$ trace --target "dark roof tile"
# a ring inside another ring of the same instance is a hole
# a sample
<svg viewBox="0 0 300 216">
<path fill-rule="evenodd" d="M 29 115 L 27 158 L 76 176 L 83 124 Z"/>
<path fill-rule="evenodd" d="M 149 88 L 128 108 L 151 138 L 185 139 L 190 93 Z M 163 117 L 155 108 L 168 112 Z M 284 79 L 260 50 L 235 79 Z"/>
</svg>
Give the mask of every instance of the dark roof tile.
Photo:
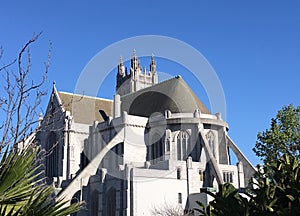
<svg viewBox="0 0 300 216">
<path fill-rule="evenodd" d="M 96 120 L 100 122 L 104 120 L 103 119 L 99 112 L 99 110 L 104 110 L 107 115 L 110 116 L 112 115 L 112 107 L 113 101 L 111 100 L 100 98 L 81 95 L 63 92 L 58 92 L 60 98 L 62 103 L 62 107 L 67 111 L 70 111 L 73 116 L 75 122 L 80 123 L 87 124 L 91 124 Z"/>
<path fill-rule="evenodd" d="M 193 112 L 197 109 L 206 114 L 210 114 L 209 110 L 206 107 L 199 99 L 186 83 L 180 76 L 176 76 L 176 77 L 165 81 L 144 89 L 125 95 L 121 97 L 122 105 L 122 110 L 128 112 L 129 114 L 142 116 L 147 117 L 156 112 L 164 113 L 165 110 L 169 110 L 173 113 L 182 113 Z"/>
</svg>

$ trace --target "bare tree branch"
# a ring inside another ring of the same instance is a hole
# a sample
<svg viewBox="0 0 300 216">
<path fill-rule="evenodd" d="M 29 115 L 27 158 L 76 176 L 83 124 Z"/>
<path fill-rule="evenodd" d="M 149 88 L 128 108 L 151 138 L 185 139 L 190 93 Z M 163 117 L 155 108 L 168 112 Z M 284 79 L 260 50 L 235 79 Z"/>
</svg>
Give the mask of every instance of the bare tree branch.
<svg viewBox="0 0 300 216">
<path fill-rule="evenodd" d="M 9 67 L 14 64 L 17 60 L 18 59 L 14 59 L 11 63 L 8 64 L 3 66 L 3 67 L 0 68 L 0 72 L 1 71 Z M 2 54 L 1 53 L 1 55 L 2 55 Z M 0 56 L 0 58 L 1 58 L 1 57 Z"/>
<path fill-rule="evenodd" d="M 0 135 L 2 135 L 0 146 L 0 150 L 7 145 L 13 145 L 26 137 L 32 128 L 37 122 L 38 113 L 36 111 L 41 103 L 41 99 L 46 93 L 40 89 L 46 80 L 49 69 L 52 45 L 51 41 L 46 63 L 43 64 L 45 65 L 44 72 L 40 81 L 36 83 L 33 79 L 29 81 L 32 68 L 32 58 L 30 48 L 31 45 L 37 41 L 41 33 L 34 36 L 23 46 L 18 54 L 18 57 L 9 63 L 0 68 L 0 71 L 5 71 L 4 78 L 5 81 L 0 86 L 5 91 L 0 91 L 0 113 L 4 122 L 0 122 Z M 0 48 L 0 57 L 1 57 L 4 49 Z M 16 64 L 17 70 L 14 71 L 12 67 Z"/>
</svg>

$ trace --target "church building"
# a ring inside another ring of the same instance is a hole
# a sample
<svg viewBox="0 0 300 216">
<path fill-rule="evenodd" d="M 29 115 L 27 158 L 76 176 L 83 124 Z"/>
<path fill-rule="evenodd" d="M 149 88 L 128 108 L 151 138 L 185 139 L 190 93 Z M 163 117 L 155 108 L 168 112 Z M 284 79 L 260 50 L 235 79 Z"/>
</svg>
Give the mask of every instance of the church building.
<svg viewBox="0 0 300 216">
<path fill-rule="evenodd" d="M 54 85 L 45 115 L 40 121 L 40 128 L 36 136 L 36 140 L 45 152 L 44 167 L 48 183 L 55 185 L 58 198 L 63 198 L 72 202 L 85 201 L 85 207 L 75 215 L 106 216 L 129 216 L 154 215 L 154 209 L 170 207 L 187 211 L 198 207 L 195 201 L 199 201 L 206 205 L 213 199 L 203 191 L 216 191 L 219 183 L 230 182 L 237 188 L 246 188 L 254 172 L 254 168 L 228 135 L 228 125 L 222 118 L 220 113 L 213 114 L 206 107 L 182 78 L 178 76 L 159 83 L 154 56 L 150 59 L 150 69 L 143 69 L 137 56 L 134 51 L 128 71 L 121 58 L 117 68 L 116 81 L 116 91 L 112 100 L 58 91 Z M 236 155 L 237 163 L 231 164 L 229 149 Z"/>
</svg>

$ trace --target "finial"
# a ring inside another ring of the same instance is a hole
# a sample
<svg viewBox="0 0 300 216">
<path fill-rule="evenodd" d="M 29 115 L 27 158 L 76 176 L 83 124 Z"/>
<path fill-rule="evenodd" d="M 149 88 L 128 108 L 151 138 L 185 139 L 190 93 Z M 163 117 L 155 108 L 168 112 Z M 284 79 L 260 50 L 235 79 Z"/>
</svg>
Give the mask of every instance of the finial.
<svg viewBox="0 0 300 216">
<path fill-rule="evenodd" d="M 151 63 L 154 64 L 155 64 L 154 55 L 152 52 Z"/>
<path fill-rule="evenodd" d="M 133 52 L 133 56 L 136 57 L 136 49 L 134 49 Z"/>
<path fill-rule="evenodd" d="M 57 91 L 56 86 L 56 81 L 54 80 L 53 82 L 52 93 Z"/>
<path fill-rule="evenodd" d="M 120 55 L 120 64 L 124 63 L 122 61 L 122 55 Z"/>
</svg>

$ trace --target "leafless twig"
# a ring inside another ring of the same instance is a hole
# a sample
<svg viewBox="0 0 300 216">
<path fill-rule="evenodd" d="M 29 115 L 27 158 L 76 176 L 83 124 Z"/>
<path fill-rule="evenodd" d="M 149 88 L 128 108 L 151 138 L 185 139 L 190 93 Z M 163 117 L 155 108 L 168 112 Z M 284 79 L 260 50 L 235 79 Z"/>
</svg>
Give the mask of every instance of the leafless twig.
<svg viewBox="0 0 300 216">
<path fill-rule="evenodd" d="M 30 46 L 37 41 L 41 34 L 41 32 L 31 38 L 21 49 L 17 58 L 1 67 L 0 71 L 6 73 L 1 73 L 4 81 L 0 86 L 3 90 L 0 94 L 0 113 L 2 121 L 0 124 L 0 135 L 2 135 L 0 142 L 0 150 L 7 145 L 11 146 L 19 142 L 27 136 L 28 136 L 32 129 L 32 126 L 36 125 L 38 115 L 37 110 L 41 102 L 41 98 L 47 93 L 40 89 L 46 80 L 49 69 L 52 45 L 50 41 L 50 47 L 45 65 L 44 71 L 40 81 L 36 82 L 32 79 L 30 77 L 32 62 L 32 58 L 30 50 Z M 0 56 L 4 55 L 2 47 L 0 50 Z M 14 65 L 18 66 L 16 70 L 13 69 Z M 26 61 L 23 61 L 25 57 Z"/>
</svg>

